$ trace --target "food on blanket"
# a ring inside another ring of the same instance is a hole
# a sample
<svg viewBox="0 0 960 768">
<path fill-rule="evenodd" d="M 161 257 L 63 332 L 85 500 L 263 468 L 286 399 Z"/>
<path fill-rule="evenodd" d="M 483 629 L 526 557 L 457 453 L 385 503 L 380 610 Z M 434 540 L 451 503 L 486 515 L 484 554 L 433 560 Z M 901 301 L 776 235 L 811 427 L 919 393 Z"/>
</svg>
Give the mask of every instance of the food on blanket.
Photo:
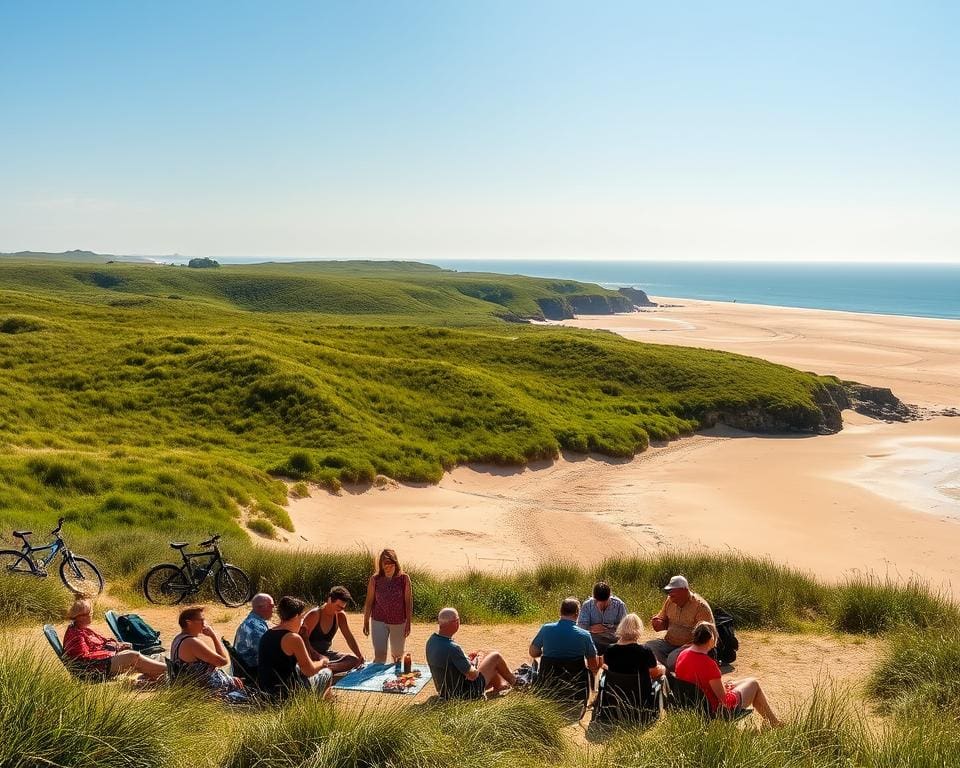
<svg viewBox="0 0 960 768">
<path fill-rule="evenodd" d="M 416 680 L 422 675 L 418 669 L 411 672 L 402 674 L 393 679 L 385 681 L 382 686 L 383 692 L 398 693 L 404 693 L 416 685 Z"/>
</svg>

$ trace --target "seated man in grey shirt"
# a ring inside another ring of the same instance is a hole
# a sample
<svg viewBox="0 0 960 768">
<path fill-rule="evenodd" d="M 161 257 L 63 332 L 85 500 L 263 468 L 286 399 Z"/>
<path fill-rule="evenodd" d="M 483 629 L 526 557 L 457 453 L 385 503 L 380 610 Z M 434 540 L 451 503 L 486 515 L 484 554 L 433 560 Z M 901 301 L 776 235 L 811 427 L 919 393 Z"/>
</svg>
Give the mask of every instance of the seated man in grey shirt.
<svg viewBox="0 0 960 768">
<path fill-rule="evenodd" d="M 621 599 L 611 594 L 611 589 L 607 583 L 600 581 L 595 584 L 593 590 L 593 596 L 583 603 L 578 620 L 578 626 L 590 632 L 599 655 L 603 656 L 607 647 L 617 642 L 616 629 L 620 622 L 627 614 L 626 606 Z"/>
<path fill-rule="evenodd" d="M 475 653 L 468 657 L 460 646 L 452 640 L 460 625 L 459 613 L 454 608 L 443 608 L 438 615 L 439 630 L 429 638 L 426 645 L 426 657 L 434 683 L 441 698 L 449 699 L 482 698 L 486 690 L 499 691 L 516 685 L 516 680 L 499 652 Z"/>
</svg>

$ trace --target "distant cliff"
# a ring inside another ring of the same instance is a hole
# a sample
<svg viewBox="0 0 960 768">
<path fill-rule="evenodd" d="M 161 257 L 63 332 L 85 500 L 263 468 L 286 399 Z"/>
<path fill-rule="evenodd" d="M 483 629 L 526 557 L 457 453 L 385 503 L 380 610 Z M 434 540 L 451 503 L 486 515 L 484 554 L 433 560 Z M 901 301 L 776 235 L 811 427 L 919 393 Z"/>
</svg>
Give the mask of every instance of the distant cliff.
<svg viewBox="0 0 960 768">
<path fill-rule="evenodd" d="M 631 287 L 620 287 L 619 292 L 628 298 L 635 307 L 655 307 L 660 306 L 656 303 L 651 301 L 646 293 L 642 290 Z"/>
<path fill-rule="evenodd" d="M 633 304 L 630 299 L 625 296 L 615 295 L 587 294 L 569 296 L 542 298 L 537 299 L 537 303 L 545 319 L 556 320 L 569 319 L 578 314 L 597 315 L 612 314 L 620 312 L 629 312 L 633 310 Z"/>
<path fill-rule="evenodd" d="M 921 418 L 917 408 L 904 403 L 892 393 L 890 389 L 870 386 L 850 381 L 842 381 L 829 377 L 821 377 L 822 386 L 813 391 L 813 398 L 819 410 L 819 415 L 799 406 L 773 407 L 769 404 L 745 406 L 705 412 L 699 415 L 702 427 L 710 427 L 722 424 L 749 432 L 772 434 L 795 432 L 830 434 L 840 431 L 843 427 L 842 410 L 850 409 L 876 419 L 903 422 Z"/>
</svg>

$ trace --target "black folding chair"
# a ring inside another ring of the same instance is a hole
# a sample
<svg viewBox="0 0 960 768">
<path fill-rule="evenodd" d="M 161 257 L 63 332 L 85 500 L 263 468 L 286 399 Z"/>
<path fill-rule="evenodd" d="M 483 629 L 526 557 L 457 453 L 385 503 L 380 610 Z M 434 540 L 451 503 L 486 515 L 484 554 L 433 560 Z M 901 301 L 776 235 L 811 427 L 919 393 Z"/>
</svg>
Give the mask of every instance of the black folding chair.
<svg viewBox="0 0 960 768">
<path fill-rule="evenodd" d="M 662 696 L 662 688 L 659 681 L 652 681 L 649 687 L 650 695 L 645 693 L 641 675 L 650 675 L 645 670 L 637 674 L 623 674 L 605 670 L 601 675 L 598 685 L 598 694 L 593 706 L 593 722 L 606 724 L 615 722 L 633 725 L 648 725 L 658 718 L 663 705 Z"/>
<path fill-rule="evenodd" d="M 531 689 L 538 694 L 560 702 L 580 707 L 579 721 L 584 716 L 592 686 L 592 675 L 586 666 L 583 658 L 571 659 L 559 659 L 543 657 L 539 661 L 537 678 Z"/>
<path fill-rule="evenodd" d="M 222 637 L 221 639 L 224 646 L 227 651 L 231 661 L 232 675 L 242 680 L 246 690 L 253 692 L 259 689 L 257 669 L 248 667 L 243 661 L 232 644 Z"/>
</svg>

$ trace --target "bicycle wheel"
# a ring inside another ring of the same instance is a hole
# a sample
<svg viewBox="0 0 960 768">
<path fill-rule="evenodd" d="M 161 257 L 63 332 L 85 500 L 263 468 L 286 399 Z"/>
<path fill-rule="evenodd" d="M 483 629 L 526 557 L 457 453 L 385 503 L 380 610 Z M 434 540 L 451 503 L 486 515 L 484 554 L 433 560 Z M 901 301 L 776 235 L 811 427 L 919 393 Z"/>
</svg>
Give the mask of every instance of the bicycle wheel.
<svg viewBox="0 0 960 768">
<path fill-rule="evenodd" d="M 174 605 L 181 602 L 192 587 L 180 568 L 172 564 L 162 564 L 154 567 L 144 576 L 143 585 L 145 597 L 152 603 L 160 605 Z"/>
<path fill-rule="evenodd" d="M 251 585 L 249 577 L 240 568 L 230 565 L 225 565 L 217 571 L 214 584 L 217 595 L 224 604 L 231 607 L 236 607 L 244 604 L 250 599 Z"/>
<path fill-rule="evenodd" d="M 104 586 L 104 580 L 96 566 L 89 560 L 83 557 L 72 556 L 62 559 L 59 570 L 61 579 L 64 585 L 73 592 L 91 597 L 95 597 L 102 593 Z"/>
<path fill-rule="evenodd" d="M 28 558 L 20 552 L 15 550 L 2 550 L 0 553 L 0 573 L 8 574 L 31 575 L 36 575 Z"/>
</svg>

